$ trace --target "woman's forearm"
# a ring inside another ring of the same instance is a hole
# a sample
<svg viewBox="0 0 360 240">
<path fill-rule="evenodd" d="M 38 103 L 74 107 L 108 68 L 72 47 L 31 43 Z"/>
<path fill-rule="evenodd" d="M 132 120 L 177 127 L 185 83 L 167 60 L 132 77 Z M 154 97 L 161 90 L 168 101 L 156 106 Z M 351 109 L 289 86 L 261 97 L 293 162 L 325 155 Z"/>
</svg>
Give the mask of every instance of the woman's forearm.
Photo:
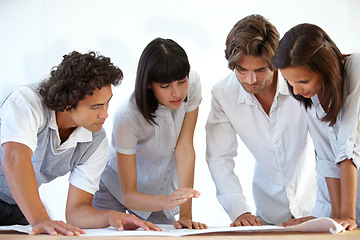
<svg viewBox="0 0 360 240">
<path fill-rule="evenodd" d="M 328 178 L 327 176 L 326 181 L 327 185 L 331 203 L 332 213 L 332 218 L 340 218 L 341 202 L 341 192 L 340 179 L 336 178 Z"/>
<path fill-rule="evenodd" d="M 357 180 L 357 170 L 352 160 L 350 159 L 346 159 L 340 163 L 341 181 L 341 205 L 340 218 L 344 218 L 348 217 L 355 220 L 356 218 L 356 202 Z"/>
</svg>

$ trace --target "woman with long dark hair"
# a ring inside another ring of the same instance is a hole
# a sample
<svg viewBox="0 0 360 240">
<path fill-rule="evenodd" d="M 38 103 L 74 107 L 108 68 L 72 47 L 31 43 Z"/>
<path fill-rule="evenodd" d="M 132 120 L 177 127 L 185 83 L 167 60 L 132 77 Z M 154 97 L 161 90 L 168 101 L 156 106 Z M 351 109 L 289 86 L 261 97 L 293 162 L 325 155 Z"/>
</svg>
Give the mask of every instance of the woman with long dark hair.
<svg viewBox="0 0 360 240">
<path fill-rule="evenodd" d="M 360 223 L 360 200 L 358 171 L 360 164 L 360 54 L 344 55 L 324 30 L 314 24 L 300 24 L 289 30 L 281 40 L 273 62 L 275 67 L 279 69 L 287 83 L 290 90 L 294 97 L 302 103 L 307 110 L 309 120 L 310 132 L 314 142 L 317 158 L 317 170 L 319 177 L 319 191 L 321 191 L 321 178 L 326 181 L 330 204 L 328 209 L 323 209 L 323 216 L 330 216 L 349 230 L 355 229 Z"/>
</svg>

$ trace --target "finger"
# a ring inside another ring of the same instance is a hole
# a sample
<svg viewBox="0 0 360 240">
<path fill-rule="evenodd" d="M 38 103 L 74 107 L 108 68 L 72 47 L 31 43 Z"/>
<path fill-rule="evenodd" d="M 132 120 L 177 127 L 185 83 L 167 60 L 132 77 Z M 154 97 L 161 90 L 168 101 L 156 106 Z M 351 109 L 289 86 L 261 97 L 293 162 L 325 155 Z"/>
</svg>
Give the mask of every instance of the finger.
<svg viewBox="0 0 360 240">
<path fill-rule="evenodd" d="M 257 226 L 258 225 L 256 221 L 256 218 L 252 218 L 254 217 L 248 219 L 248 223 L 252 226 Z"/>
<path fill-rule="evenodd" d="M 357 224 L 351 224 L 348 229 L 351 230 L 355 230 L 357 228 Z"/>
<path fill-rule="evenodd" d="M 173 201 L 171 205 L 172 207 L 173 208 L 184 203 L 189 199 L 185 198 L 183 199 Z"/>
<path fill-rule="evenodd" d="M 349 226 L 349 223 L 347 222 L 342 222 L 341 224 L 344 228 L 345 229 L 347 230 Z"/>
<path fill-rule="evenodd" d="M 241 226 L 251 226 L 251 223 L 246 219 L 245 219 L 241 221 Z"/>
<path fill-rule="evenodd" d="M 284 222 L 278 226 L 282 227 L 286 227 L 290 225 L 289 224 L 286 220 L 286 222 Z"/>
<path fill-rule="evenodd" d="M 46 226 L 44 227 L 39 227 L 33 228 L 31 232 L 30 231 L 30 235 L 34 235 L 46 233 L 53 236 L 56 236 L 57 234 L 56 230 L 51 226 L 49 227 L 50 226 Z"/>
<path fill-rule="evenodd" d="M 176 193 L 174 192 L 178 193 L 179 194 L 190 195 L 194 197 L 198 197 L 200 196 L 200 192 L 198 192 L 198 191 L 191 188 L 185 187 L 181 187 L 179 188 L 175 191 L 173 192 Z"/>
<path fill-rule="evenodd" d="M 59 224 L 55 225 L 54 227 L 57 233 L 59 233 L 66 236 L 73 236 L 74 234 L 73 232 L 68 229 L 64 227 Z"/>
<path fill-rule="evenodd" d="M 239 226 L 240 222 L 239 220 L 235 220 L 234 222 L 230 224 L 230 228 L 231 227 L 241 226 L 240 225 Z"/>
<path fill-rule="evenodd" d="M 141 220 L 133 215 L 130 215 L 130 218 L 128 222 L 133 224 L 134 225 L 142 228 L 146 231 L 150 231 L 149 225 L 152 223 L 142 220 Z"/>
<path fill-rule="evenodd" d="M 73 235 L 78 236 L 81 234 L 85 234 L 86 232 L 78 227 L 68 224 L 62 221 L 55 221 L 56 225 L 55 226 L 59 225 L 63 229 L 65 230 L 63 231 L 69 231 L 73 233 Z"/>
<path fill-rule="evenodd" d="M 196 197 L 193 193 L 189 193 L 185 192 L 187 193 L 181 193 L 171 194 L 171 199 L 173 200 L 188 199 L 195 197 Z"/>
<path fill-rule="evenodd" d="M 47 234 L 55 236 L 56 235 L 57 235 L 56 231 L 53 229 L 54 230 L 50 232 L 46 232 L 44 229 L 37 227 L 38 228 L 33 228 L 32 231 L 28 234 L 30 235 L 34 235 L 47 233 Z"/>
<path fill-rule="evenodd" d="M 82 234 L 83 232 L 84 235 L 85 231 L 79 228 L 72 225 L 66 223 L 62 221 L 53 221 L 53 226 L 58 234 L 59 233 L 60 233 L 67 236 L 79 236 L 81 232 Z"/>
<path fill-rule="evenodd" d="M 118 219 L 115 219 L 114 222 L 113 221 L 111 225 L 118 231 L 123 231 L 124 229 L 124 227 L 122 221 Z"/>
<path fill-rule="evenodd" d="M 175 221 L 174 224 L 173 224 L 176 229 L 181 229 L 182 227 L 182 225 L 178 222 L 180 221 Z"/>
<path fill-rule="evenodd" d="M 192 221 L 188 221 L 186 225 L 187 228 L 189 229 L 193 229 L 193 222 Z"/>
<path fill-rule="evenodd" d="M 258 226 L 262 226 L 263 225 L 262 220 L 258 219 L 260 218 L 255 218 L 256 225 Z"/>
<path fill-rule="evenodd" d="M 195 229 L 200 229 L 200 224 L 197 222 L 193 222 L 192 225 Z"/>
<path fill-rule="evenodd" d="M 146 221 L 145 220 L 145 224 L 149 227 L 150 230 L 157 231 L 162 231 L 162 229 L 156 225 L 150 222 Z"/>
<path fill-rule="evenodd" d="M 284 227 L 288 227 L 293 225 L 297 225 L 293 222 L 295 221 L 288 221 L 284 223 L 283 224 Z"/>
</svg>

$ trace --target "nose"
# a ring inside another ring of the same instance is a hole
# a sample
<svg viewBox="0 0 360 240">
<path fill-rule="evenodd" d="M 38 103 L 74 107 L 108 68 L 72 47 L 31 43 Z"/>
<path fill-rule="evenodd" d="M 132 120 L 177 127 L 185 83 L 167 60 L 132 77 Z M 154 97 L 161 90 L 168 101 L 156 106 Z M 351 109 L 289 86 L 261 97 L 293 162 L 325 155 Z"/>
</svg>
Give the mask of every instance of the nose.
<svg viewBox="0 0 360 240">
<path fill-rule="evenodd" d="M 249 85 L 256 83 L 256 76 L 255 72 L 253 72 L 249 71 L 246 76 L 246 80 Z"/>
<path fill-rule="evenodd" d="M 301 93 L 301 89 L 297 86 L 295 85 L 291 86 L 293 87 L 293 91 L 294 95 L 297 95 Z"/>
<path fill-rule="evenodd" d="M 173 96 L 177 97 L 181 95 L 181 91 L 180 87 L 179 87 L 175 85 L 175 86 L 172 87 L 172 96 Z"/>
<path fill-rule="evenodd" d="M 106 104 L 104 105 L 100 108 L 99 114 L 99 118 L 102 119 L 106 119 L 108 116 L 108 106 L 110 105 Z"/>
</svg>

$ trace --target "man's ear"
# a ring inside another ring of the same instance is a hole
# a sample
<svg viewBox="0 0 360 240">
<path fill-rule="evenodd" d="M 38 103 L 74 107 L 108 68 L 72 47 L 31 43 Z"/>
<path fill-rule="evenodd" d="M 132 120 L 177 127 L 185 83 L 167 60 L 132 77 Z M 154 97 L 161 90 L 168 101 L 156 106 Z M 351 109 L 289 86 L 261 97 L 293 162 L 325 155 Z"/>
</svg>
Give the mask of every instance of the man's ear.
<svg viewBox="0 0 360 240">
<path fill-rule="evenodd" d="M 74 108 L 73 107 L 69 106 L 67 107 L 66 108 L 64 111 L 69 111 Z"/>
</svg>

